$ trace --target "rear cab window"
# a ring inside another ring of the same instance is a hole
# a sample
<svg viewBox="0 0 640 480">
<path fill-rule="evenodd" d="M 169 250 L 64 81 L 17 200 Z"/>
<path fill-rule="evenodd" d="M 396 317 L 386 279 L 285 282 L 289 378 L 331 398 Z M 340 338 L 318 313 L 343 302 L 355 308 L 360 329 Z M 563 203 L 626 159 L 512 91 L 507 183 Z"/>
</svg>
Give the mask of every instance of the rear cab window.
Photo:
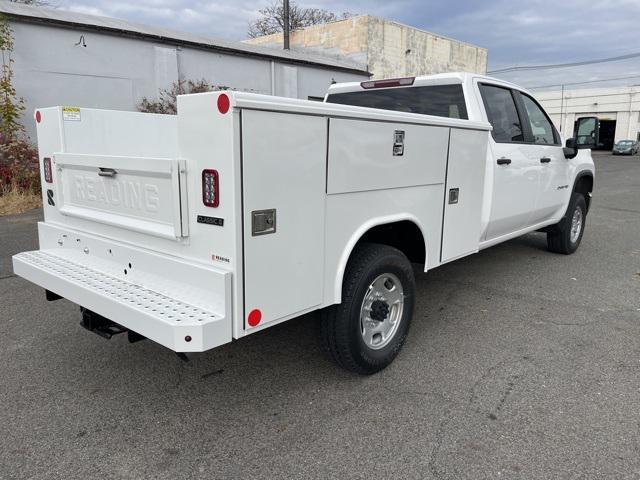
<svg viewBox="0 0 640 480">
<path fill-rule="evenodd" d="M 330 94 L 327 97 L 325 102 L 412 113 L 460 119 L 468 119 L 468 115 L 463 90 L 461 84 L 450 84 L 448 85 L 437 85 L 385 88 Z"/>
</svg>

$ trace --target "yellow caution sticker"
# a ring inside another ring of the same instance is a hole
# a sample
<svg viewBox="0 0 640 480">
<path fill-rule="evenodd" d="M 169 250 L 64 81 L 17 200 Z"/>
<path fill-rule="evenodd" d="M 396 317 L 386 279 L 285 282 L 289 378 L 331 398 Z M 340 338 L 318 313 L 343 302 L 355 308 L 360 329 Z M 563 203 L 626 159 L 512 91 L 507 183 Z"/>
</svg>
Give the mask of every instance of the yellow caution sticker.
<svg viewBox="0 0 640 480">
<path fill-rule="evenodd" d="M 63 120 L 66 121 L 81 121 L 81 112 L 80 108 L 74 107 L 63 107 L 62 111 L 63 115 Z"/>
</svg>

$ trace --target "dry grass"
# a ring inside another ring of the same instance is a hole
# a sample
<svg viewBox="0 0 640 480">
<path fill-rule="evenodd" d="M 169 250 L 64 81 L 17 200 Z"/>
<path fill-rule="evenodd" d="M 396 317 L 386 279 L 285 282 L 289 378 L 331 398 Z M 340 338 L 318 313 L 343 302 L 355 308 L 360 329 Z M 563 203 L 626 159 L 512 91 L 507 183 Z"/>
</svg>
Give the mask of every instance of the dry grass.
<svg viewBox="0 0 640 480">
<path fill-rule="evenodd" d="M 35 208 L 38 208 L 42 206 L 41 197 L 39 194 L 35 194 L 31 192 L 26 192 L 20 191 L 17 187 L 13 187 L 0 192 L 0 216 L 13 215 L 22 213 Z"/>
</svg>

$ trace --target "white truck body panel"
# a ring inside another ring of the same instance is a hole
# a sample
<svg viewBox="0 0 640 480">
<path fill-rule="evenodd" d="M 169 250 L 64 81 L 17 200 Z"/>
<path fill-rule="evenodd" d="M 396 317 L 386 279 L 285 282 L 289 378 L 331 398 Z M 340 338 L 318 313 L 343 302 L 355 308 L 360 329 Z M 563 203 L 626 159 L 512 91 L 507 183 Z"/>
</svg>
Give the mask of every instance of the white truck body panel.
<svg viewBox="0 0 640 480">
<path fill-rule="evenodd" d="M 81 109 L 78 116 L 66 117 L 62 107 L 39 109 L 38 144 L 41 160 L 52 159 L 53 183 L 43 181 L 44 221 L 39 224 L 40 250 L 14 256 L 15 273 L 180 353 L 206 350 L 308 312 L 341 302 L 343 276 L 349 257 L 358 241 L 372 228 L 396 222 L 410 222 L 421 232 L 424 243 L 424 271 L 535 228 L 557 222 L 566 208 L 568 190 L 543 199 L 538 194 L 541 182 L 551 184 L 564 175 L 570 184 L 579 168 L 592 169 L 589 156 L 578 155 L 570 168 L 530 172 L 526 167 L 494 169 L 496 155 L 507 154 L 492 139 L 482 103 L 478 101 L 476 76 L 454 74 L 417 79 L 420 85 L 459 83 L 464 86 L 470 120 L 465 120 L 235 92 L 216 92 L 178 97 L 178 116 Z M 203 171 L 215 168 L 219 181 L 219 204 L 213 207 L 203 204 Z M 533 153 L 510 148 L 508 155 L 533 162 Z M 528 187 L 535 200 L 518 204 L 518 198 Z M 352 91 L 355 85 L 333 86 L 331 91 Z M 222 95 L 229 101 L 228 111 L 217 107 Z M 259 322 L 248 322 L 254 311 L 260 311 Z M 540 152 L 557 158 L 557 150 Z"/>
<path fill-rule="evenodd" d="M 446 158 L 449 140 L 449 128 L 441 127 L 424 128 L 424 126 L 399 123 L 379 122 L 371 122 L 364 120 L 332 119 L 329 140 L 328 179 L 327 194 L 335 194 L 438 184 L 444 184 L 446 165 L 441 159 Z M 404 131 L 406 147 L 402 156 L 392 156 L 392 140 L 395 131 Z"/>
<path fill-rule="evenodd" d="M 244 294 L 247 313 L 258 307 L 262 313 L 262 325 L 298 314 L 322 303 L 325 216 L 326 158 L 327 119 L 319 116 L 305 118 L 303 123 L 296 114 L 248 110 L 242 113 L 243 151 L 244 269 L 245 273 Z M 276 209 L 275 230 L 274 234 L 252 235 L 252 212 L 266 209 Z M 282 134 L 291 131 L 291 136 Z"/>
<path fill-rule="evenodd" d="M 452 129 L 448 156 L 445 193 L 443 228 L 440 259 L 443 263 L 477 252 L 479 247 L 478 239 L 480 238 L 482 200 L 484 192 L 484 183 L 478 180 L 483 178 L 484 170 L 484 150 L 478 151 L 477 145 L 487 140 L 486 132 L 476 131 L 470 132 Z M 448 197 L 452 189 L 457 189 L 459 195 L 455 203 Z"/>
</svg>

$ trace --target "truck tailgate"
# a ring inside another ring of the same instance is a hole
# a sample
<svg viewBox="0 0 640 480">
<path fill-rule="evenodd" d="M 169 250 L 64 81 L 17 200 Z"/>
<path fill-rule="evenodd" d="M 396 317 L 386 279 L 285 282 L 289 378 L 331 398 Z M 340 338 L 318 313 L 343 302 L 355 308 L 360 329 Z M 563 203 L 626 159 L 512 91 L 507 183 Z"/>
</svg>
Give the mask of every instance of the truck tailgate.
<svg viewBox="0 0 640 480">
<path fill-rule="evenodd" d="M 188 225 L 186 213 L 186 188 L 184 160 L 156 158 L 57 153 L 54 157 L 58 186 L 57 206 L 60 213 L 156 236 L 173 239 L 188 236 Z"/>
</svg>

